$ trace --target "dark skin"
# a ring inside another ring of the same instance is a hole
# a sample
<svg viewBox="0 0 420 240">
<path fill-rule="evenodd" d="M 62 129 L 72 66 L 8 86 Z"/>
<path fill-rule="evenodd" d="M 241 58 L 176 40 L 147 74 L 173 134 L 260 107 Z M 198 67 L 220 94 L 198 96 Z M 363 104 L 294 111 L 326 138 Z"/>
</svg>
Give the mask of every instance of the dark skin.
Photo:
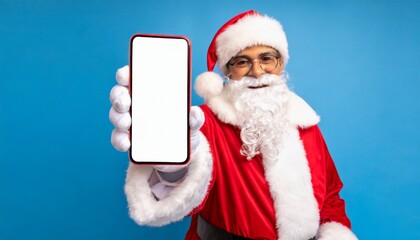
<svg viewBox="0 0 420 240">
<path fill-rule="evenodd" d="M 253 62 L 251 69 L 249 71 L 243 70 L 234 70 L 233 66 L 228 63 L 227 65 L 229 70 L 229 74 L 228 75 L 231 80 L 239 80 L 245 76 L 251 76 L 257 78 L 266 73 L 273 74 L 280 74 L 284 69 L 284 65 L 283 60 L 280 56 L 279 62 L 274 70 L 267 72 L 263 69 L 261 67 L 258 63 L 258 58 L 266 54 L 276 54 L 277 52 L 275 49 L 267 46 L 257 45 L 246 48 L 238 53 L 235 57 L 235 59 L 239 57 L 243 57 L 249 59 Z"/>
</svg>

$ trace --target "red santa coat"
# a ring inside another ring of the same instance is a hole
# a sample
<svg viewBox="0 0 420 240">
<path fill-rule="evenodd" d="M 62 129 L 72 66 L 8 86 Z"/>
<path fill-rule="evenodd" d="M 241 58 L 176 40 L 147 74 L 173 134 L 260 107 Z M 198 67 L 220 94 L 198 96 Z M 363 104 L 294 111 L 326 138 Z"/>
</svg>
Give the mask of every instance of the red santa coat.
<svg viewBox="0 0 420 240">
<path fill-rule="evenodd" d="M 194 212 L 191 227 L 185 239 L 199 239 L 196 233 L 197 214 L 201 215 L 206 221 L 233 234 L 253 239 L 278 239 L 278 234 L 276 226 L 276 214 L 284 214 L 280 212 L 276 213 L 268 182 L 266 178 L 262 155 L 257 155 L 251 161 L 239 153 L 242 143 L 240 137 L 240 128 L 221 122 L 206 105 L 200 106 L 204 113 L 206 121 L 201 130 L 209 143 L 213 159 L 213 166 L 212 179 L 207 198 Z M 303 144 L 311 174 L 311 182 L 315 198 L 316 198 L 320 217 L 320 224 L 332 221 L 339 222 L 350 229 L 350 222 L 345 213 L 344 201 L 339 196 L 339 192 L 343 186 L 329 153 L 318 126 L 314 125 L 305 129 L 299 128 L 299 136 Z M 290 194 L 285 191 L 281 194 Z M 292 192 L 296 189 L 288 189 Z M 296 199 L 297 202 L 303 199 Z"/>
<path fill-rule="evenodd" d="M 125 188 L 131 216 L 139 225 L 160 226 L 179 220 L 188 215 L 193 215 L 190 228 L 185 239 L 199 239 L 197 232 L 197 214 L 201 215 L 208 222 L 231 233 L 253 239 L 309 239 L 316 235 L 319 240 L 337 239 L 344 240 L 352 240 L 357 239 L 350 229 L 350 222 L 345 213 L 344 202 L 339 196 L 342 184 L 317 124 L 320 117 L 299 97 L 292 93 L 288 106 L 288 118 L 291 125 L 286 131 L 286 137 L 277 157 L 270 158 L 259 155 L 248 161 L 239 151 L 241 144 L 236 116 L 231 105 L 224 99 L 223 95 L 207 100 L 207 105 L 201 106 L 205 116 L 205 121 L 200 134 L 200 144 L 196 152 L 191 157 L 189 168 L 184 181 L 174 188 L 167 198 L 157 200 L 151 192 L 148 180 L 153 171 L 153 167 L 130 164 L 128 169 Z"/>
</svg>

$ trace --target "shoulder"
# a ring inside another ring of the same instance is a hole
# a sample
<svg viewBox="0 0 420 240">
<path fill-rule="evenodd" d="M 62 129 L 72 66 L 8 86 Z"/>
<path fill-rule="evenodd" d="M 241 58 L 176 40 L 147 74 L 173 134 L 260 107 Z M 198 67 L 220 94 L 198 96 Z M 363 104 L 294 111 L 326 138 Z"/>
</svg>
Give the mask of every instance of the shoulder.
<svg viewBox="0 0 420 240">
<path fill-rule="evenodd" d="M 207 104 L 204 104 L 199 106 L 200 108 L 203 112 L 204 116 L 204 123 L 202 127 L 200 128 L 201 132 L 202 132 L 206 135 L 210 132 L 211 132 L 220 124 L 218 119 L 212 111 Z"/>
<path fill-rule="evenodd" d="M 298 128 L 300 137 L 304 144 L 307 144 L 308 142 L 315 143 L 313 142 L 318 142 L 321 140 L 323 140 L 323 138 L 322 134 L 318 125 L 314 125 L 309 127 L 303 128 L 300 127 Z"/>
<path fill-rule="evenodd" d="M 204 104 L 199 106 L 202 111 L 203 111 L 205 118 L 205 122 L 209 122 L 210 120 L 212 121 L 216 119 L 216 117 L 212 111 L 207 104 Z"/>
<path fill-rule="evenodd" d="M 317 114 L 309 105 L 309 104 L 296 94 L 294 92 L 290 92 L 290 98 L 288 104 L 288 118 L 291 124 L 299 128 L 304 129 L 314 126 L 318 124 L 320 120 L 320 118 Z"/>
<path fill-rule="evenodd" d="M 211 111 L 207 104 L 203 104 L 199 106 L 204 113 L 206 114 L 211 113 Z"/>
</svg>

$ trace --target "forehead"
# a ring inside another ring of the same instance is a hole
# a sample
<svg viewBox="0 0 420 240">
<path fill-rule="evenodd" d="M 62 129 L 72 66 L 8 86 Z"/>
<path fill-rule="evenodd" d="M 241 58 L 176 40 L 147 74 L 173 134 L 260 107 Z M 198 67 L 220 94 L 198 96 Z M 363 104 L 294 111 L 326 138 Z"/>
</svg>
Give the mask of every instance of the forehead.
<svg viewBox="0 0 420 240">
<path fill-rule="evenodd" d="M 274 52 L 276 51 L 274 48 L 262 45 L 258 45 L 254 46 L 248 47 L 238 53 L 237 55 L 244 55 L 252 57 L 255 57 L 262 53 L 269 52 Z"/>
</svg>

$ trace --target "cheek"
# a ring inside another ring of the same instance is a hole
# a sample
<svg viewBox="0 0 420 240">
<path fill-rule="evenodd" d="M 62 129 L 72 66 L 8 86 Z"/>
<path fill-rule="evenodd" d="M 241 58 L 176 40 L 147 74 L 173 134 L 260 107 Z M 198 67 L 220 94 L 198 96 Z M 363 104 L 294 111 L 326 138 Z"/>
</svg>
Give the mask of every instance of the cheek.
<svg viewBox="0 0 420 240">
<path fill-rule="evenodd" d="M 281 73 L 281 71 L 282 73 L 284 69 L 284 65 L 280 65 L 271 73 L 276 74 L 277 74 L 277 75 Z"/>
<path fill-rule="evenodd" d="M 239 81 L 243 76 L 241 76 L 238 74 L 236 74 L 232 73 L 230 77 L 231 80 Z"/>
<path fill-rule="evenodd" d="M 278 73 L 279 73 L 283 72 L 284 68 L 284 64 L 281 62 L 279 65 L 278 69 L 279 69 Z"/>
</svg>

